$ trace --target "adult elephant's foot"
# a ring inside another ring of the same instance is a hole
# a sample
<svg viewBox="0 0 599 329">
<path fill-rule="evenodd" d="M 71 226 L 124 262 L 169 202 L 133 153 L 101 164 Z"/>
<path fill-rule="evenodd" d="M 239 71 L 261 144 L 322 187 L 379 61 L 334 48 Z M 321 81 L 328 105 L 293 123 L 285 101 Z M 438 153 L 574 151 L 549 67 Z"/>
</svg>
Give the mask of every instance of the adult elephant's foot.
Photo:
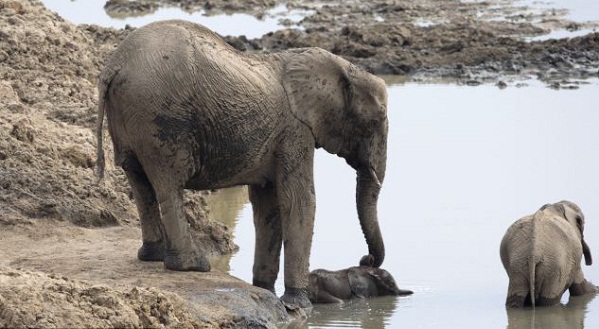
<svg viewBox="0 0 599 329">
<path fill-rule="evenodd" d="M 281 301 L 288 311 L 292 311 L 292 312 L 301 310 L 312 309 L 312 304 L 308 297 L 308 293 L 307 289 L 297 288 L 287 288 L 286 286 L 284 294 L 280 299 Z"/>
<path fill-rule="evenodd" d="M 171 270 L 178 271 L 190 271 L 209 272 L 211 268 L 210 264 L 207 258 L 203 255 L 197 252 L 183 253 L 167 250 L 166 254 L 164 258 L 164 264 L 166 268 Z"/>
<path fill-rule="evenodd" d="M 163 261 L 166 253 L 166 249 L 164 243 L 161 241 L 148 242 L 144 241 L 142 245 L 139 249 L 137 255 L 139 260 L 144 261 Z"/>
<path fill-rule="evenodd" d="M 275 288 L 274 286 L 274 282 L 266 282 L 254 279 L 253 282 L 253 286 L 254 286 L 268 290 L 275 294 L 276 294 Z"/>
</svg>

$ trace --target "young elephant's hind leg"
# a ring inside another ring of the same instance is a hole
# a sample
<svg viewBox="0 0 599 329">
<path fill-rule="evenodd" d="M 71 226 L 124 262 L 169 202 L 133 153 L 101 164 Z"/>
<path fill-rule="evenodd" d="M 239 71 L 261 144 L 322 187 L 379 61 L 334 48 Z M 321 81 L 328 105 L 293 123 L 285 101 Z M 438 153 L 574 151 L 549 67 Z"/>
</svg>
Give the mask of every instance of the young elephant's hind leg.
<svg viewBox="0 0 599 329">
<path fill-rule="evenodd" d="M 142 245 L 138 251 L 138 259 L 144 261 L 163 261 L 166 249 L 164 241 L 164 229 L 161 223 L 159 207 L 154 190 L 145 173 L 139 167 L 139 170 L 125 170 L 127 178 L 131 186 L 133 195 L 137 208 L 140 219 L 142 234 Z"/>
<path fill-rule="evenodd" d="M 518 274 L 512 273 L 510 276 L 508 287 L 508 291 L 506 301 L 506 307 L 513 308 L 521 308 L 530 304 L 530 293 L 528 281 L 526 277 Z"/>
</svg>

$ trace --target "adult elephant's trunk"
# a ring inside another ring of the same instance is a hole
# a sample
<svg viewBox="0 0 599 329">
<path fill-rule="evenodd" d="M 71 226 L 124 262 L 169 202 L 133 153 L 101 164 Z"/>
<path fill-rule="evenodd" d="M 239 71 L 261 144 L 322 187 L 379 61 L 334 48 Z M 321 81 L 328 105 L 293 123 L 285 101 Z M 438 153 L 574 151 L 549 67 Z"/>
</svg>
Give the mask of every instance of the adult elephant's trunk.
<svg viewBox="0 0 599 329">
<path fill-rule="evenodd" d="M 374 257 L 374 267 L 380 267 L 383 262 L 385 254 L 384 245 L 378 221 L 377 208 L 378 199 L 381 187 L 381 183 L 384 176 L 384 166 L 378 171 L 372 167 L 358 170 L 357 175 L 356 200 L 358 215 L 362 230 L 366 240 L 369 249 L 369 253 Z"/>
</svg>

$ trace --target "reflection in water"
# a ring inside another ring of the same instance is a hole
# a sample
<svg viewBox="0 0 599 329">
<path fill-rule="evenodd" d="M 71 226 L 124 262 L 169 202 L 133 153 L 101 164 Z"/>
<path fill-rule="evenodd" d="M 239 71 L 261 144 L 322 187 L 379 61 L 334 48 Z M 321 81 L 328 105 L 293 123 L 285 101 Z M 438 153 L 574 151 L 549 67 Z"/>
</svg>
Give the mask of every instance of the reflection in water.
<svg viewBox="0 0 599 329">
<path fill-rule="evenodd" d="M 247 187 L 243 186 L 236 187 L 218 190 L 206 195 L 206 200 L 209 206 L 208 213 L 209 217 L 224 224 L 229 228 L 234 229 L 240 212 L 248 201 Z"/>
<path fill-rule="evenodd" d="M 374 329 L 385 328 L 389 328 L 390 322 L 389 320 L 395 311 L 400 298 L 395 296 L 386 296 L 367 299 L 354 299 L 343 304 L 316 304 L 308 319 L 303 323 L 292 323 L 287 329 L 304 328 L 370 328 Z"/>
<path fill-rule="evenodd" d="M 243 186 L 218 190 L 206 195 L 206 200 L 209 207 L 208 211 L 208 215 L 210 219 L 223 223 L 231 230 L 234 232 L 240 212 L 248 202 L 247 188 Z M 229 254 L 223 256 L 210 258 L 210 261 L 213 268 L 225 272 L 230 272 L 230 261 L 234 254 Z"/>
<path fill-rule="evenodd" d="M 584 328 L 584 321 L 587 310 L 587 306 L 590 301 L 594 299 L 596 295 L 591 294 L 578 297 L 571 297 L 569 301 L 566 305 L 558 305 L 550 307 L 538 307 L 535 309 L 507 309 L 508 324 L 507 329 L 529 328 L 534 329 L 580 329 Z"/>
</svg>

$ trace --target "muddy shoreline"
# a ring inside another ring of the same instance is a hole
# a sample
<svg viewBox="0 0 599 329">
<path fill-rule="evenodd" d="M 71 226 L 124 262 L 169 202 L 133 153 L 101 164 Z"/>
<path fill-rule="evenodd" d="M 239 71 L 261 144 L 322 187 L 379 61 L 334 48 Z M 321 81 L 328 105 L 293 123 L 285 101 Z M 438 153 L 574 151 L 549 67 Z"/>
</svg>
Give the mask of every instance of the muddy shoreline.
<svg viewBox="0 0 599 329">
<path fill-rule="evenodd" d="M 599 33 L 595 32 L 569 39 L 553 39 L 541 41 L 528 41 L 556 30 L 576 31 L 583 29 L 597 32 L 599 22 L 574 22 L 566 19 L 566 11 L 558 9 L 537 10 L 515 5 L 513 1 L 462 2 L 453 0 L 399 1 L 303 1 L 157 1 L 137 1 L 129 4 L 119 0 L 107 2 L 106 12 L 118 11 L 121 15 L 140 14 L 139 5 L 166 6 L 178 6 L 189 12 L 201 11 L 208 15 L 236 12 L 245 12 L 263 18 L 273 6 L 284 5 L 287 11 L 300 9 L 308 14 L 298 23 L 250 40 L 244 36 L 225 38 L 236 48 L 245 51 L 261 51 L 270 52 L 299 47 L 317 46 L 344 57 L 378 75 L 405 75 L 417 80 L 450 78 L 471 84 L 500 81 L 506 76 L 532 78 L 551 83 L 569 78 L 580 79 L 599 76 Z"/>
<path fill-rule="evenodd" d="M 155 326 L 201 328 L 232 327 L 272 328 L 291 319 L 273 294 L 227 275 L 227 265 L 210 273 L 177 273 L 164 270 L 161 264 L 139 262 L 135 257 L 141 235 L 130 189 L 121 170 L 109 164 L 104 182 L 99 184 L 95 175 L 95 126 L 97 101 L 96 80 L 105 58 L 133 28 L 116 29 L 84 24 L 74 25 L 47 9 L 37 0 L 0 0 L 0 224 L 0 327 L 58 327 L 71 326 L 130 327 Z M 599 26 L 596 22 L 576 23 L 565 20 L 562 11 L 550 11 L 523 15 L 524 9 L 513 7 L 510 1 L 460 2 L 454 0 L 394 1 L 319 1 L 306 0 L 288 1 L 220 1 L 129 1 L 111 0 L 105 8 L 115 15 L 130 15 L 153 11 L 160 6 L 180 6 L 189 11 L 203 10 L 208 14 L 244 12 L 263 18 L 273 6 L 284 4 L 287 10 L 300 9 L 310 14 L 301 21 L 255 39 L 225 36 L 229 43 L 242 51 L 271 52 L 297 47 L 318 46 L 344 57 L 376 74 L 404 75 L 407 80 L 451 79 L 464 84 L 499 83 L 509 80 L 536 78 L 558 89 L 567 81 L 599 76 L 599 33 L 591 33 L 577 38 L 530 42 L 526 39 L 543 35 L 554 29 L 593 29 Z M 234 214 L 220 216 L 207 200 L 220 196 L 188 192 L 186 196 L 187 217 L 196 238 L 213 255 L 229 255 L 236 250 L 233 240 Z M 23 286 L 29 286 L 27 302 L 18 297 Z M 107 163 L 112 164 L 111 144 L 106 140 Z M 242 191 L 235 197 L 244 198 L 246 192 Z"/>
</svg>

